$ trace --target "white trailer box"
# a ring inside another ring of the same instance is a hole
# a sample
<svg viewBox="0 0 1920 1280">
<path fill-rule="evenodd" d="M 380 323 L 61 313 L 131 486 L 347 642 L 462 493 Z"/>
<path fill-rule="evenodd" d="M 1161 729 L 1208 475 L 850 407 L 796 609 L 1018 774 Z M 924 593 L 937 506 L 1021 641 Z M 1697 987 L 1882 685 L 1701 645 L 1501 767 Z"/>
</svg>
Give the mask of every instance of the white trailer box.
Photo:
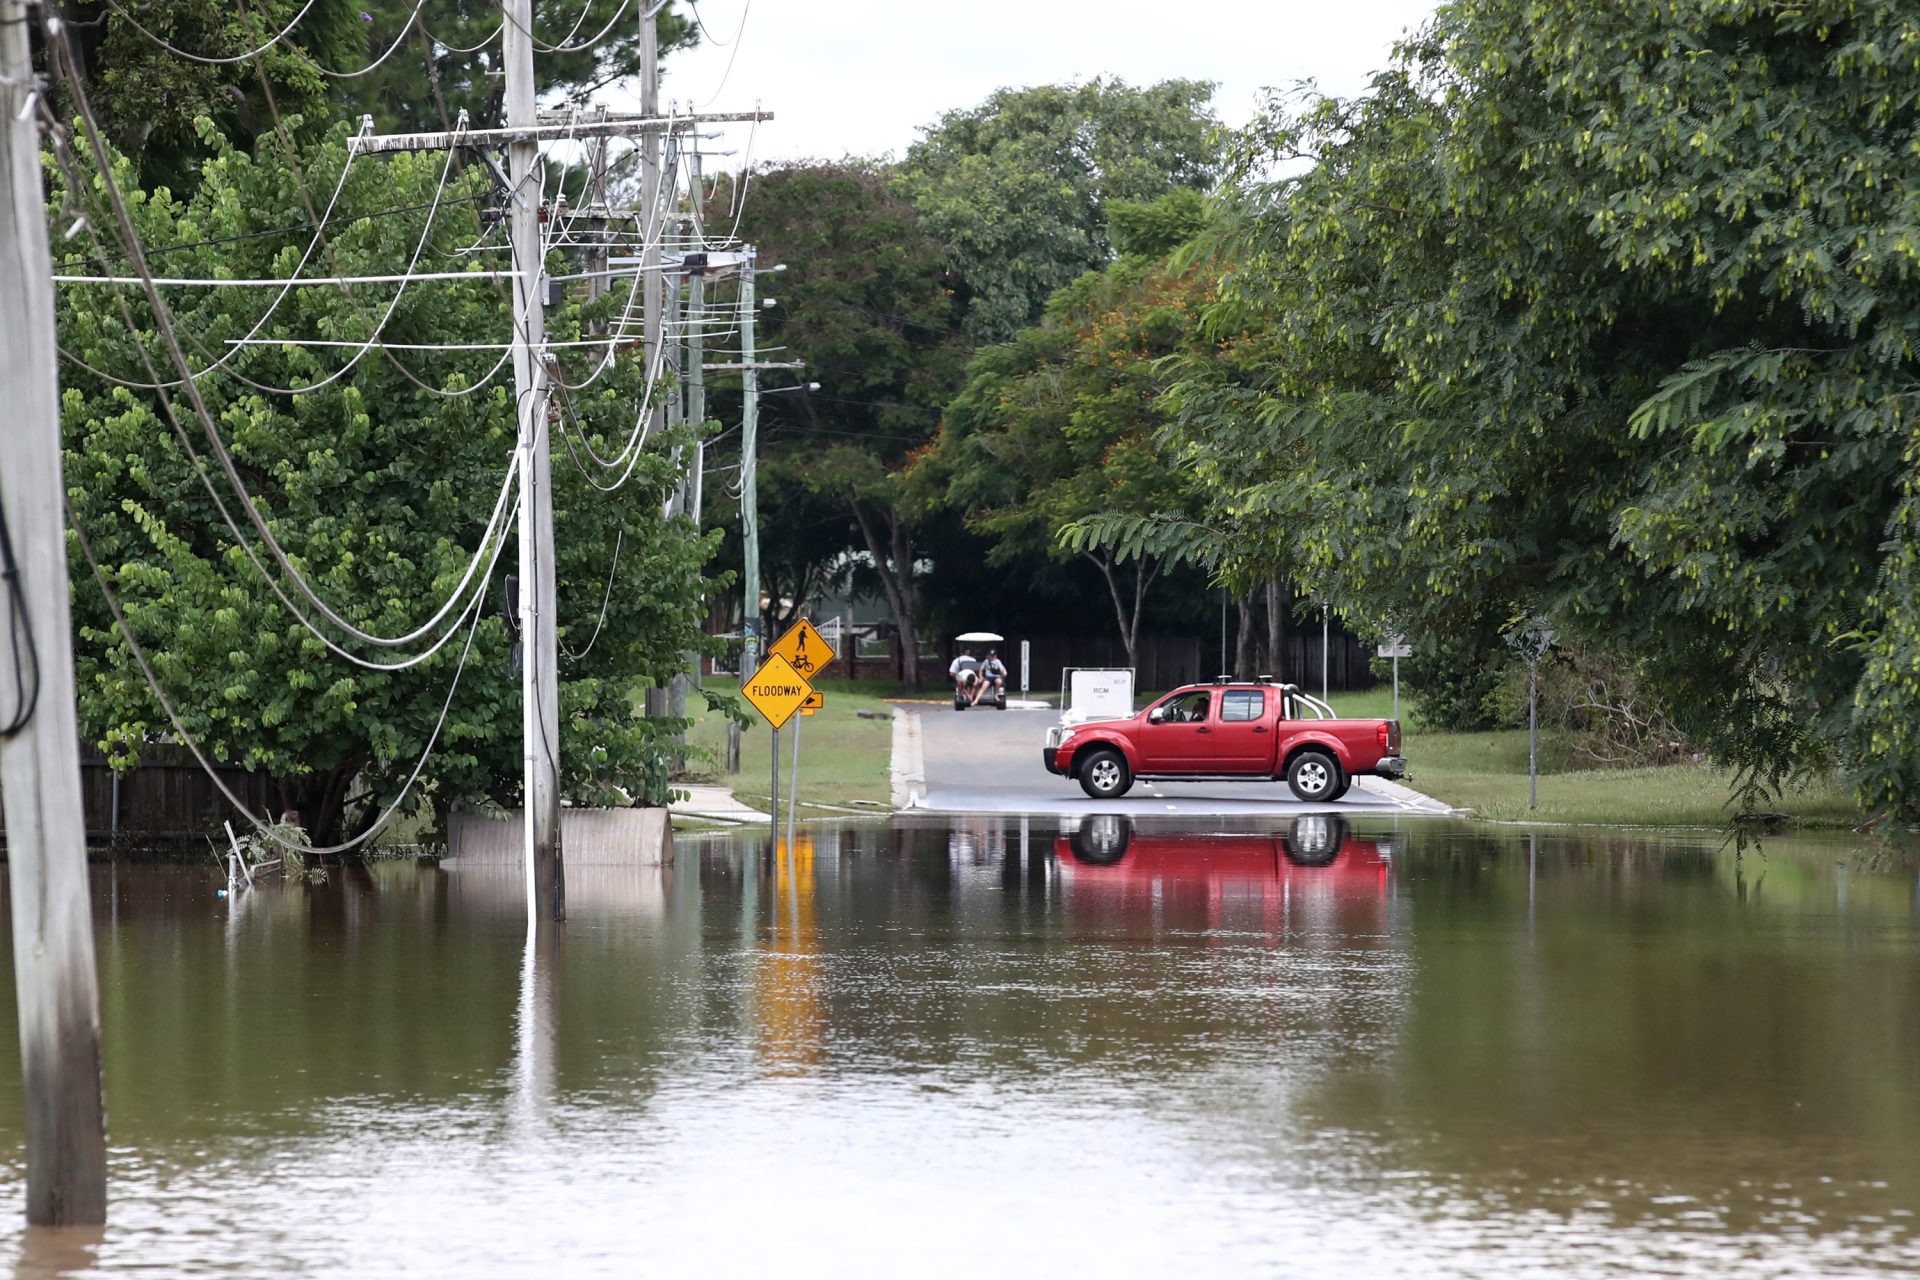
<svg viewBox="0 0 1920 1280">
<path fill-rule="evenodd" d="M 1068 668 L 1064 673 L 1066 704 L 1062 718 L 1064 724 L 1074 724 L 1095 720 L 1122 719 L 1133 715 L 1134 669 L 1119 669 Z"/>
</svg>

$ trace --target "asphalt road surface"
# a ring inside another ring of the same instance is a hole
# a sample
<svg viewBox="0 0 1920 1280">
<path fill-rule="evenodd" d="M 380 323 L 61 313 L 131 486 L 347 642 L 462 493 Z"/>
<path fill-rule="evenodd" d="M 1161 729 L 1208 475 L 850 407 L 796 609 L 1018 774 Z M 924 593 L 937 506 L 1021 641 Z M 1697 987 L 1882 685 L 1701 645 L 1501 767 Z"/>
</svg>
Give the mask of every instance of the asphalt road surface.
<svg viewBox="0 0 1920 1280">
<path fill-rule="evenodd" d="M 1119 800 L 1097 801 L 1087 797 L 1076 782 L 1047 772 L 1040 757 L 1046 730 L 1058 721 L 1058 711 L 977 708 L 957 713 L 949 707 L 922 706 L 912 709 L 919 714 L 926 795 L 918 807 L 932 811 L 1083 814 L 1093 812 L 1143 815 L 1267 815 L 1311 812 L 1402 813 L 1410 807 L 1357 785 L 1335 804 L 1314 806 L 1296 800 L 1284 782 L 1138 782 Z"/>
</svg>

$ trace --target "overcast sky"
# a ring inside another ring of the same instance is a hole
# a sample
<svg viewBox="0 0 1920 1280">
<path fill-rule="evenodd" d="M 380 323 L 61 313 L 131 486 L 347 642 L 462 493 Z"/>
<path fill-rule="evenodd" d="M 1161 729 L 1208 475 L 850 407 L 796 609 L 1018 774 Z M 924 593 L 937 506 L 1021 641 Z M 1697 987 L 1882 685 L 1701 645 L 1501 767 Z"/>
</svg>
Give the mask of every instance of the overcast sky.
<svg viewBox="0 0 1920 1280">
<path fill-rule="evenodd" d="M 849 154 L 899 156 L 943 111 L 976 105 L 997 87 L 1119 77 L 1137 85 L 1179 77 L 1217 81 L 1216 110 L 1230 124 L 1245 122 L 1263 85 L 1281 87 L 1312 78 L 1328 93 L 1353 94 L 1385 63 L 1394 40 L 1431 14 L 1434 0 L 1154 0 L 979 0 L 964 4 L 919 0 L 700 0 L 698 10 L 709 32 L 700 49 L 671 56 L 663 79 L 662 96 L 703 111 L 751 110 L 756 100 L 777 116 L 754 138 L 754 159 L 837 158 Z M 744 134 L 714 145 L 743 147 Z"/>
</svg>

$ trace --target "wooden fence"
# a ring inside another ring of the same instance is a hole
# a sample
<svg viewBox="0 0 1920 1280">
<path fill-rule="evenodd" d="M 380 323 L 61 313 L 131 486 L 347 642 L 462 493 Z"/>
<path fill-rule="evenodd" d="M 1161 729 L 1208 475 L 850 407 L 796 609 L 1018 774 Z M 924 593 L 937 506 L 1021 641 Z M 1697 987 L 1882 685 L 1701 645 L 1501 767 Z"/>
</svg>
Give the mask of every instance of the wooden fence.
<svg viewBox="0 0 1920 1280">
<path fill-rule="evenodd" d="M 117 779 L 104 754 L 83 748 L 81 763 L 82 798 L 88 841 L 104 842 L 115 839 L 147 843 L 178 842 L 216 836 L 224 840 L 222 821 L 240 817 L 186 749 L 175 747 L 150 747 L 143 750 L 141 766 Z M 237 766 L 216 766 L 221 779 L 256 813 L 268 813 L 273 802 L 269 778 Z M 4 817 L 4 797 L 0 797 L 0 818 Z"/>
</svg>

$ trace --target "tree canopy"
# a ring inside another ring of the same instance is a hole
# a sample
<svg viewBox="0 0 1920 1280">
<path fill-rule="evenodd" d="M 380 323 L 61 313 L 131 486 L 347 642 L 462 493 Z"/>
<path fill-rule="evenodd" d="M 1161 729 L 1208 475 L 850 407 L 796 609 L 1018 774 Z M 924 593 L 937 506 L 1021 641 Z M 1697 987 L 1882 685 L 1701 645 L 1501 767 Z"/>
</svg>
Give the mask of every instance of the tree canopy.
<svg viewBox="0 0 1920 1280">
<path fill-rule="evenodd" d="M 1148 592 L 1161 566 L 1157 555 L 1136 554 L 1128 571 L 1108 544 L 1062 541 L 1061 531 L 1088 517 L 1125 513 L 1162 520 L 1179 517 L 1194 505 L 1194 492 L 1165 456 L 1164 361 L 1197 343 L 1196 316 L 1211 294 L 1211 277 L 1166 263 L 1164 254 L 1200 231 L 1207 209 L 1198 194 L 1180 192 L 1148 205 L 1116 205 L 1114 221 L 1128 255 L 1102 271 L 1092 272 L 1052 297 L 1043 323 L 983 352 L 969 366 L 967 384 L 948 413 L 937 449 L 918 463 L 927 484 L 942 491 L 942 500 L 967 513 L 968 526 L 992 539 L 991 562 L 1008 565 L 1023 556 L 1084 557 L 1099 569 L 1129 661 L 1133 661 Z"/>
<path fill-rule="evenodd" d="M 795 539 L 823 558 L 861 561 L 888 603 L 910 655 L 915 649 L 915 532 L 924 506 L 909 489 L 905 466 L 933 436 L 942 408 L 956 387 L 967 344 L 955 327 L 956 303 L 945 279 L 944 250 L 880 173 L 853 165 L 805 164 L 771 168 L 756 174 L 740 234 L 759 245 L 763 264 L 786 263 L 787 273 L 773 277 L 777 306 L 764 314 L 764 346 L 805 362 L 799 391 L 761 396 L 766 512 L 762 541 L 782 555 L 776 544 Z M 805 529 L 783 523 L 790 518 L 809 522 Z M 910 660 L 904 678 L 917 679 Z"/>
<path fill-rule="evenodd" d="M 147 391 L 151 367 L 175 379 L 140 293 L 121 286 L 64 286 L 59 301 L 67 481 L 76 516 L 188 733 L 219 758 L 261 769 L 322 841 L 349 832 L 397 794 L 431 737 L 464 654 L 465 632 L 413 670 L 367 671 L 337 658 L 276 599 L 213 504 L 217 491 L 260 559 L 269 563 L 183 394 Z M 198 383 L 217 431 L 276 537 L 323 596 L 358 627 L 405 634 L 454 591 L 481 542 L 517 437 L 512 387 L 500 351 L 365 351 L 310 342 L 505 343 L 503 285 L 479 279 L 359 288 L 168 288 L 168 304 L 194 367 L 211 370 Z M 667 723 L 642 719 L 628 697 L 637 682 L 662 681 L 700 644 L 700 568 L 712 541 L 660 513 L 667 459 L 649 450 L 627 489 L 604 496 L 567 462 L 574 444 L 555 445 L 555 515 L 562 655 L 562 786 L 577 801 L 663 795 Z M 312 233 L 302 227 L 300 183 L 274 143 L 250 157 L 208 130 L 212 154 L 190 199 L 150 193 L 132 206 L 139 234 L 170 273 L 206 277 L 291 277 Z M 325 262 L 350 275 L 399 272 L 417 251 L 450 256 L 479 237 L 478 178 L 437 153 L 354 160 L 342 186 Z M 503 588 L 517 555 L 510 544 L 485 583 L 465 669 L 422 781 L 434 805 L 514 802 L 519 787 L 520 696 Z M 82 732 L 123 762 L 172 729 L 115 631 L 83 558 L 73 556 Z M 610 455 L 632 419 L 639 371 L 630 361 L 570 398 L 561 439 L 584 435 Z M 344 125 L 298 157 L 307 180 L 331 190 L 348 161 Z M 111 243 L 77 249 L 68 268 L 123 267 Z M 549 333 L 578 337 L 583 311 L 571 306 L 549 312 Z M 99 177 L 83 173 L 89 188 L 72 194 L 104 226 Z M 56 210 L 66 195 L 64 170 L 55 168 Z M 133 187 L 131 165 L 120 162 L 118 182 Z M 377 662 L 402 655 L 359 650 Z"/>
<path fill-rule="evenodd" d="M 1233 199 L 1242 227 L 1238 259 L 1207 319 L 1216 337 L 1251 332 L 1263 359 L 1189 359 L 1170 396 L 1187 462 L 1215 496 L 1207 528 L 1123 520 L 1101 530 L 1117 544 L 1225 558 L 1238 528 L 1265 527 L 1323 597 L 1431 638 L 1486 612 L 1549 615 L 1565 634 L 1628 657 L 1698 741 L 1743 768 L 1753 801 L 1795 769 L 1844 759 L 1872 807 L 1911 814 L 1920 800 L 1914 559 L 1916 455 L 1906 408 L 1914 389 L 1915 189 L 1900 166 L 1920 144 L 1920 20 L 1893 5 L 1739 3 L 1600 9 L 1568 1 L 1456 0 L 1358 100 L 1281 103 L 1246 137 Z M 1263 177 L 1277 158 L 1306 155 L 1312 168 L 1280 181 Z"/>
<path fill-rule="evenodd" d="M 948 247 L 964 305 L 963 327 L 977 341 L 1001 341 L 1040 321 L 1047 299 L 1086 272 L 1104 267 L 1113 256 L 1108 213 L 1114 201 L 1148 202 L 1174 188 L 1205 189 L 1217 178 L 1221 146 L 1218 127 L 1209 107 L 1211 84 L 1174 79 L 1145 88 L 1098 78 L 1088 83 L 999 90 L 978 107 L 946 113 L 909 150 L 899 168 L 898 184 L 917 209 L 926 232 Z"/>
</svg>

